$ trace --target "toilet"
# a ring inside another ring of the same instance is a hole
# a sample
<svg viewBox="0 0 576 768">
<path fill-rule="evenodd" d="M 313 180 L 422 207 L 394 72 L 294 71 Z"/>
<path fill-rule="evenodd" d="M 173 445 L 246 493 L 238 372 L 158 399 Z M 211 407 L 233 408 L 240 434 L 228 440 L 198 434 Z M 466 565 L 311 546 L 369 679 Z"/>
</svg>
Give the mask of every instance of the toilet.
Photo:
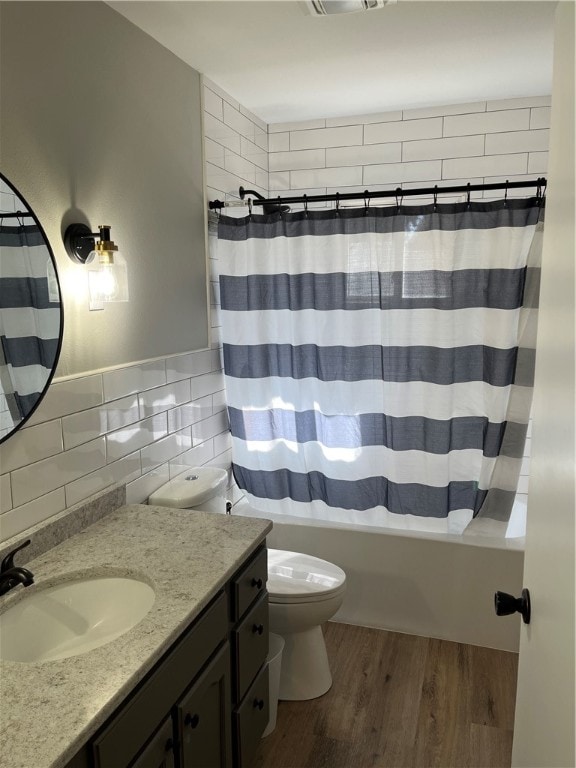
<svg viewBox="0 0 576 768">
<path fill-rule="evenodd" d="M 291 551 L 268 549 L 268 581 L 270 631 L 283 637 L 285 641 L 280 678 L 279 698 L 286 700 L 307 700 L 321 696 L 331 688 L 332 680 L 321 624 L 331 619 L 341 606 L 346 588 L 346 574 L 338 566 L 316 557 Z M 227 471 L 214 467 L 185 467 L 182 472 L 152 494 L 148 501 L 149 505 L 198 510 L 226 513 L 226 491 L 228 476 Z"/>
</svg>

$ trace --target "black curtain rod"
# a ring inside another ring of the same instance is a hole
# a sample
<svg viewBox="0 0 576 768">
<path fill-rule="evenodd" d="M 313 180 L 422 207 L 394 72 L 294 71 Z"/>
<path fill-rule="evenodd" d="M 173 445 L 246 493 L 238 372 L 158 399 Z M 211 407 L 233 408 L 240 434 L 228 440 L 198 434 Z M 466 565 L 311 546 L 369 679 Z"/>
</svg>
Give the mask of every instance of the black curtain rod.
<svg viewBox="0 0 576 768">
<path fill-rule="evenodd" d="M 238 191 L 241 201 L 249 194 L 255 197 L 249 201 L 251 206 L 259 205 L 264 207 L 267 213 L 278 211 L 280 206 L 290 204 L 303 204 L 318 202 L 338 202 L 346 200 L 363 200 L 367 205 L 371 200 L 383 198 L 431 195 L 463 193 L 469 194 L 474 191 L 479 191 L 536 187 L 538 197 L 542 194 L 547 184 L 546 178 L 542 177 L 527 181 L 511 181 L 485 184 L 471 184 L 441 187 L 438 186 L 403 190 L 400 186 L 394 190 L 370 192 L 368 189 L 363 192 L 345 193 L 336 193 L 328 195 L 309 195 L 269 198 L 265 198 L 255 190 L 248 190 L 241 186 Z M 231 203 L 215 200 L 209 202 L 209 209 L 220 209 L 226 207 Z M 233 202 L 232 205 L 240 205 Z"/>
<path fill-rule="evenodd" d="M 18 212 L 14 213 L 0 213 L 0 219 L 11 218 L 16 218 L 20 219 L 28 217 L 33 219 L 33 215 L 27 212 Z"/>
</svg>

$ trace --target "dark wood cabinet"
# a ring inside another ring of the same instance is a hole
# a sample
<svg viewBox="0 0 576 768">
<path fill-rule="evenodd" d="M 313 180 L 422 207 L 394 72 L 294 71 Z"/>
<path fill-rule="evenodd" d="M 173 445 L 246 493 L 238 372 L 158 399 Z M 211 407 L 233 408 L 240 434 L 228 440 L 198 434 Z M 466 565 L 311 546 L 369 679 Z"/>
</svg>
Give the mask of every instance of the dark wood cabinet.
<svg viewBox="0 0 576 768">
<path fill-rule="evenodd" d="M 231 764 L 231 732 L 230 657 L 229 646 L 227 642 L 177 706 L 176 720 L 179 742 L 180 764 L 181 768 L 228 768 Z"/>
<path fill-rule="evenodd" d="M 266 548 L 262 545 L 244 564 L 225 587 L 193 622 L 103 726 L 68 764 L 65 768 L 250 768 L 259 741 L 268 721 L 268 676 L 265 662 L 268 651 L 268 606 L 266 589 L 267 567 Z"/>
</svg>

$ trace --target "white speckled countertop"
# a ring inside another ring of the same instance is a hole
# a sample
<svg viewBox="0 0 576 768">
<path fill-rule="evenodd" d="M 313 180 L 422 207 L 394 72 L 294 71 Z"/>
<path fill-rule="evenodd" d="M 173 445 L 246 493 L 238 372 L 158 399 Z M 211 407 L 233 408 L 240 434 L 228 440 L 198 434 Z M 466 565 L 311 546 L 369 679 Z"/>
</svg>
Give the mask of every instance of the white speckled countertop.
<svg viewBox="0 0 576 768">
<path fill-rule="evenodd" d="M 156 599 L 151 611 L 134 628 L 110 643 L 81 655 L 62 660 L 29 664 L 0 661 L 0 767 L 5 768 L 58 768 L 64 766 L 105 721 L 131 690 L 240 566 L 243 560 L 264 540 L 273 524 L 265 520 L 131 504 L 119 509 L 26 564 L 35 575 L 35 584 L 26 589 L 19 587 L 0 600 L 0 612 L 22 596 L 67 577 L 74 578 L 83 575 L 129 575 L 141 577 L 155 588 Z"/>
</svg>

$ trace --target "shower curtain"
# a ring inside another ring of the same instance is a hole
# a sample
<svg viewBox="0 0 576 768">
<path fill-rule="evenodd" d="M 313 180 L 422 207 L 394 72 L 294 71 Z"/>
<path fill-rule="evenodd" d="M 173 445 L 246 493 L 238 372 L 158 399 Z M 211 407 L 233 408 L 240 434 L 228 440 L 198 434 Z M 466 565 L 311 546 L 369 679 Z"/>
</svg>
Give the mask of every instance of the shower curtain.
<svg viewBox="0 0 576 768">
<path fill-rule="evenodd" d="M 538 198 L 485 202 L 311 211 L 219 219 L 217 253 L 219 261 L 223 352 L 235 479 L 253 506 L 261 510 L 346 521 L 350 509 L 359 511 L 365 524 L 410 527 L 420 530 L 500 533 L 510 515 L 520 470 L 532 393 L 542 207 Z"/>
<path fill-rule="evenodd" d="M 60 298 L 53 264 L 42 233 L 37 225 L 22 225 L 16 226 L 0 226 L 0 394 L 5 396 L 12 419 L 16 423 L 26 416 L 37 401 L 46 384 L 53 367 L 59 341 L 60 325 Z"/>
</svg>

